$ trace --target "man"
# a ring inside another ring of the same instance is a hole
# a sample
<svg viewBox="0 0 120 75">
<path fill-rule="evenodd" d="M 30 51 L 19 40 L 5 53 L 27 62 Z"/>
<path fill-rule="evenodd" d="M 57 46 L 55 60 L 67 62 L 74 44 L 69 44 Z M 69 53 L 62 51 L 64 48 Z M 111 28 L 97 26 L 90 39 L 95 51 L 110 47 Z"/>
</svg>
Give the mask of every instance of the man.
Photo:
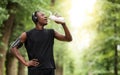
<svg viewBox="0 0 120 75">
<path fill-rule="evenodd" d="M 35 24 L 35 28 L 34 28 L 27 32 L 23 32 L 19 38 L 11 45 L 11 51 L 17 58 L 21 63 L 28 67 L 28 75 L 54 75 L 55 64 L 54 61 L 53 52 L 54 38 L 55 38 L 61 41 L 72 41 L 72 38 L 70 33 L 65 23 L 57 21 L 54 21 L 58 24 L 61 24 L 64 30 L 65 34 L 65 35 L 60 34 L 52 29 L 45 29 L 44 26 L 47 25 L 47 18 L 43 12 L 37 11 L 34 13 L 33 12 L 32 19 Z M 23 42 L 25 45 L 25 47 L 27 51 L 29 59 L 29 61 L 26 61 L 23 56 L 19 53 L 18 49 L 22 46 Z"/>
</svg>

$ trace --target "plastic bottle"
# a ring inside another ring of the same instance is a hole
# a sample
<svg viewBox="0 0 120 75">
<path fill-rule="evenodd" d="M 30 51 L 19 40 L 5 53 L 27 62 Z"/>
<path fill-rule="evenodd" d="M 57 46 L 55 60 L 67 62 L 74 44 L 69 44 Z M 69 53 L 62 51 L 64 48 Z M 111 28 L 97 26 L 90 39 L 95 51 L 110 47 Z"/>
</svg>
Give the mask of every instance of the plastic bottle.
<svg viewBox="0 0 120 75">
<path fill-rule="evenodd" d="M 54 15 L 50 15 L 49 17 L 51 20 L 64 23 L 65 21 L 63 17 L 56 16 Z"/>
</svg>

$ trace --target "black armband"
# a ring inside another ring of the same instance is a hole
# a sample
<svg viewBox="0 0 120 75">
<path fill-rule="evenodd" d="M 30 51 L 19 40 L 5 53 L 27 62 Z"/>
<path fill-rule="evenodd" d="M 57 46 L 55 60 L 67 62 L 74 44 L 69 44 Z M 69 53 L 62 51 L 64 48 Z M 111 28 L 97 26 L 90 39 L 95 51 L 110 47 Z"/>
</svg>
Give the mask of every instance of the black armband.
<svg viewBox="0 0 120 75">
<path fill-rule="evenodd" d="M 12 48 L 16 47 L 17 49 L 22 47 L 23 43 L 21 41 L 20 37 L 18 38 L 13 42 L 11 46 Z"/>
</svg>

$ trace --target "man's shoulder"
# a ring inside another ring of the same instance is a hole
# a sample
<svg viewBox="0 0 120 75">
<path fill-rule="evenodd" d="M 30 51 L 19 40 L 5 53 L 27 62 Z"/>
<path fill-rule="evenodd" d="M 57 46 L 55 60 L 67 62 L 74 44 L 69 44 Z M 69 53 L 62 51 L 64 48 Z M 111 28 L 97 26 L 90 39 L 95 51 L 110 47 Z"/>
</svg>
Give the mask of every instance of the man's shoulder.
<svg viewBox="0 0 120 75">
<path fill-rule="evenodd" d="M 51 35 L 55 35 L 55 33 L 54 29 L 47 29 L 47 33 L 48 31 Z"/>
<path fill-rule="evenodd" d="M 48 31 L 54 31 L 54 29 L 45 29 Z"/>
<path fill-rule="evenodd" d="M 26 34 L 27 36 L 32 34 L 33 33 L 35 29 L 33 29 L 35 28 L 31 29 L 27 31 L 26 30 Z"/>
<path fill-rule="evenodd" d="M 28 33 L 34 31 L 36 29 L 32 28 L 34 29 L 31 29 L 25 32 Z"/>
</svg>

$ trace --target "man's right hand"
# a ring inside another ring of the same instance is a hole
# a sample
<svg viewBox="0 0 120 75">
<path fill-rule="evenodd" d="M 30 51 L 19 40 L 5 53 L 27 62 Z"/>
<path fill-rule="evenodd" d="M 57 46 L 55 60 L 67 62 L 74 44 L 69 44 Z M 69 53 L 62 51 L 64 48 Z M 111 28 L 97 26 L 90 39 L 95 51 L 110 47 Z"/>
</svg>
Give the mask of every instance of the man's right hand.
<svg viewBox="0 0 120 75">
<path fill-rule="evenodd" d="M 27 62 L 26 63 L 25 65 L 29 67 L 30 66 L 38 66 L 39 64 L 38 59 L 33 59 Z"/>
</svg>

